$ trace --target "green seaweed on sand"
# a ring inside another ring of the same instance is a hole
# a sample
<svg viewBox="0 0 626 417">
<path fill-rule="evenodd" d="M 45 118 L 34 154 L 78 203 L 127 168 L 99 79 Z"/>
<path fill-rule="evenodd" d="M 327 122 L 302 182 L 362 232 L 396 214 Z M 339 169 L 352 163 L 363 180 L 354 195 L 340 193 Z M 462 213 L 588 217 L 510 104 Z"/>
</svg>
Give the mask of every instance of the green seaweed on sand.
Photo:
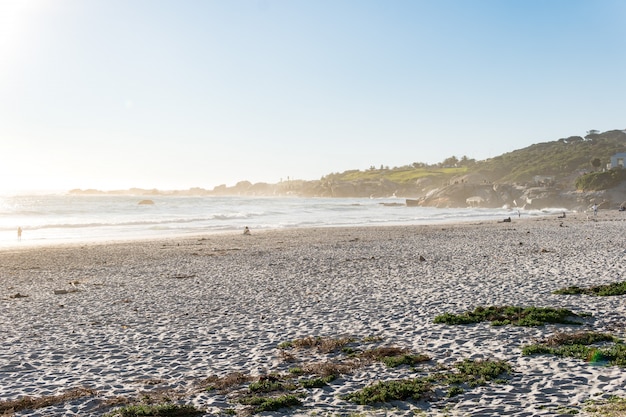
<svg viewBox="0 0 626 417">
<path fill-rule="evenodd" d="M 357 357 L 363 359 L 377 361 L 384 363 L 387 367 L 394 368 L 404 365 L 414 366 L 415 365 L 422 362 L 426 362 L 432 360 L 429 356 L 422 354 L 410 354 L 407 349 L 393 346 L 387 346 L 385 347 L 380 347 L 367 350 L 358 354 Z"/>
<path fill-rule="evenodd" d="M 286 382 L 282 381 L 277 377 L 272 375 L 259 378 L 259 380 L 255 382 L 250 383 L 248 387 L 249 391 L 254 392 L 262 392 L 285 391 L 290 391 L 296 389 L 296 385 L 290 382 Z"/>
<path fill-rule="evenodd" d="M 336 375 L 327 375 L 329 376 L 306 379 L 299 379 L 299 385 L 306 389 L 317 388 L 321 388 L 328 385 L 331 382 L 338 378 Z"/>
<path fill-rule="evenodd" d="M 417 378 L 401 380 L 383 381 L 379 381 L 356 392 L 347 395 L 343 398 L 357 404 L 366 405 L 411 399 L 416 401 L 427 398 L 433 391 L 433 385 L 429 378 L 428 377 Z"/>
<path fill-rule="evenodd" d="M 143 404 L 139 404 L 137 405 L 131 405 L 119 408 L 108 413 L 104 417 L 176 417 L 196 416 L 205 414 L 205 412 L 190 405 L 164 404 L 151 405 Z"/>
<path fill-rule="evenodd" d="M 323 353 L 328 353 L 340 350 L 350 343 L 355 341 L 354 339 L 345 337 L 339 338 L 330 338 L 309 336 L 294 340 L 283 342 L 277 346 L 280 349 L 310 349 L 314 348 Z"/>
<path fill-rule="evenodd" d="M 528 356 L 542 354 L 548 354 L 565 357 L 570 357 L 586 361 L 592 364 L 609 365 L 622 367 L 626 367 L 626 346 L 617 338 L 608 334 L 596 332 L 578 332 L 574 333 L 558 333 L 544 340 L 534 344 L 522 347 L 522 354 Z M 596 346 L 602 342 L 603 346 Z"/>
<path fill-rule="evenodd" d="M 562 295 L 577 295 L 582 294 L 596 296 L 613 296 L 626 295 L 626 281 L 622 281 L 603 285 L 600 285 L 582 288 L 577 286 L 572 286 L 553 291 L 553 294 Z"/>
<path fill-rule="evenodd" d="M 584 411 L 592 416 L 613 417 L 622 417 L 626 415 L 626 398 L 617 396 L 613 396 L 604 400 L 591 400 L 585 403 L 583 407 Z"/>
<path fill-rule="evenodd" d="M 495 325 L 506 325 L 508 324 L 520 326 L 540 326 L 547 323 L 560 324 L 581 325 L 582 321 L 574 320 L 590 315 L 585 313 L 578 314 L 566 309 L 560 308 L 538 307 L 498 306 L 493 306 L 485 307 L 479 306 L 472 311 L 468 311 L 457 315 L 449 313 L 445 313 L 435 317 L 434 322 L 442 324 L 459 325 L 470 324 L 488 321 Z"/>
<path fill-rule="evenodd" d="M 458 369 L 461 381 L 471 386 L 485 385 L 489 381 L 495 381 L 503 375 L 509 375 L 512 371 L 512 366 L 505 361 L 501 360 L 477 360 L 465 359 L 454 366 Z"/>
<path fill-rule="evenodd" d="M 465 390 L 459 385 L 466 384 L 470 387 L 485 385 L 490 381 L 499 382 L 503 376 L 512 373 L 512 368 L 507 362 L 500 360 L 476 360 L 466 359 L 455 365 L 456 371 L 441 372 L 426 376 L 401 380 L 379 381 L 356 392 L 347 395 L 342 398 L 361 405 L 369 405 L 394 401 L 415 400 L 424 400 L 434 396 L 435 388 L 439 386 L 449 386 L 448 397 L 461 394 Z"/>
<path fill-rule="evenodd" d="M 259 413 L 267 411 L 276 411 L 283 408 L 301 406 L 303 402 L 295 395 L 288 394 L 278 397 L 264 397 L 256 396 L 243 398 L 238 401 L 242 404 L 253 406 L 253 413 Z"/>
</svg>

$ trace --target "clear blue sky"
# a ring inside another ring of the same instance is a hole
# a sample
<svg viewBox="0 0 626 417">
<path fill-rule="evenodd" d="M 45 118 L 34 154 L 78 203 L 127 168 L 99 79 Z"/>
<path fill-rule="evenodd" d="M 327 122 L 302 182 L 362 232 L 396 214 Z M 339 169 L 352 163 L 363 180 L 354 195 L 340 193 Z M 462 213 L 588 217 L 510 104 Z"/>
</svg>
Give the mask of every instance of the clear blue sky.
<svg viewBox="0 0 626 417">
<path fill-rule="evenodd" d="M 626 1 L 617 0 L 394 0 L 0 0 L 0 189 L 45 189 L 154 187 L 164 189 L 232 185 L 241 180 L 275 183 L 289 178 L 315 180 L 328 173 L 383 165 L 393 167 L 419 162 L 437 163 L 454 154 L 481 160 L 537 143 L 598 130 L 626 129 Z"/>
</svg>

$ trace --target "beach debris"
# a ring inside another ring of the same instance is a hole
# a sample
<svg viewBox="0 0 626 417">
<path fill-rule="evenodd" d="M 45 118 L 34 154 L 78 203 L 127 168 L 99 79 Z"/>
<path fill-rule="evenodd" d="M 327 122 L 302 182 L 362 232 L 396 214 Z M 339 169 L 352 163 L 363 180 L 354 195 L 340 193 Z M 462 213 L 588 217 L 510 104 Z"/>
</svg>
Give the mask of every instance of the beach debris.
<svg viewBox="0 0 626 417">
<path fill-rule="evenodd" d="M 145 199 L 138 202 L 139 205 L 153 205 L 155 204 L 153 200 L 147 199 Z"/>
<path fill-rule="evenodd" d="M 14 299 L 27 298 L 28 296 L 29 295 L 25 295 L 18 292 L 19 293 L 13 294 L 15 295 L 10 295 L 9 298 Z"/>
<path fill-rule="evenodd" d="M 421 254 L 419 257 L 419 261 L 421 262 L 425 262 L 426 261 L 425 256 L 424 258 Z"/>
<path fill-rule="evenodd" d="M 60 295 L 72 293 L 78 292 L 79 290 L 75 288 L 71 288 L 73 289 L 63 289 L 55 290 L 52 292 L 56 295 Z"/>
<path fill-rule="evenodd" d="M 98 394 L 95 390 L 88 388 L 81 387 L 71 389 L 63 393 L 56 395 L 48 395 L 37 397 L 25 396 L 10 400 L 0 400 L 0 415 L 13 415 L 13 413 L 25 410 L 35 410 L 87 397 L 93 397 Z"/>
</svg>

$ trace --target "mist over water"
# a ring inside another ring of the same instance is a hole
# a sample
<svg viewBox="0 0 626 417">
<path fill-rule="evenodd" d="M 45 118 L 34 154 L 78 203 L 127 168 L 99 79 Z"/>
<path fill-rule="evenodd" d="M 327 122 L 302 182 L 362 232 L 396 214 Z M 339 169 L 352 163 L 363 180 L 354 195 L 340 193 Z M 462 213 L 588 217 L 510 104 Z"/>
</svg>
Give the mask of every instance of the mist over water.
<svg viewBox="0 0 626 417">
<path fill-rule="evenodd" d="M 27 195 L 0 197 L 0 247 L 48 244 L 127 240 L 157 237 L 168 237 L 242 231 L 246 225 L 252 230 L 308 227 L 410 225 L 482 220 L 495 221 L 518 215 L 517 210 L 464 208 L 458 209 L 442 209 L 422 207 L 406 207 L 402 198 L 369 199 L 365 198 L 227 197 L 127 196 Z M 521 216 L 538 216 L 562 211 L 562 208 L 532 212 L 522 211 Z M 142 199 L 150 198 L 155 204 L 138 204 Z M 21 242 L 17 238 L 17 227 L 23 228 Z"/>
</svg>

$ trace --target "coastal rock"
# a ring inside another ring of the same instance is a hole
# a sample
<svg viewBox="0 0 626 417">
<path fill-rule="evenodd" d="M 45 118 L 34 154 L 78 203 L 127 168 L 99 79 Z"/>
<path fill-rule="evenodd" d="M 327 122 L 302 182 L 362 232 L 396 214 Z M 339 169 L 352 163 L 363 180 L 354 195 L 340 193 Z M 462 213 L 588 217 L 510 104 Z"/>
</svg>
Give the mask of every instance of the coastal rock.
<svg viewBox="0 0 626 417">
<path fill-rule="evenodd" d="M 138 205 L 153 205 L 154 203 L 154 201 L 149 199 L 146 199 L 139 201 Z"/>
</svg>

